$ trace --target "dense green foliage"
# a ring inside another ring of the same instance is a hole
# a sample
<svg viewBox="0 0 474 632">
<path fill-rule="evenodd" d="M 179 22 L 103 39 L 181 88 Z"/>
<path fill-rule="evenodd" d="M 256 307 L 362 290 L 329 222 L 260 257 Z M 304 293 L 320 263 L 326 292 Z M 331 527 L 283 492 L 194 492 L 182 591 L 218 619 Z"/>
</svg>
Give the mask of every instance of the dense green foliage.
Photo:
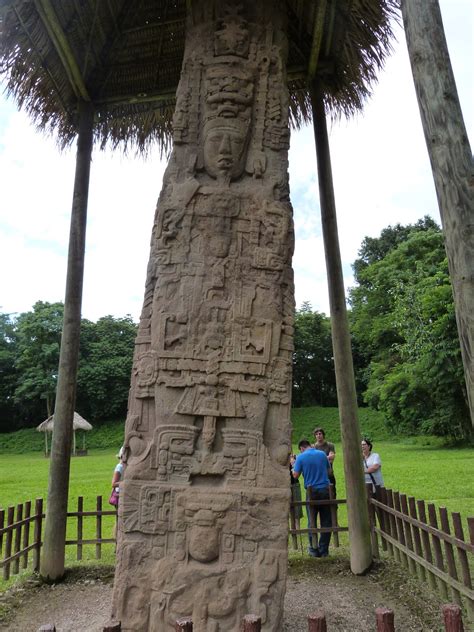
<svg viewBox="0 0 474 632">
<path fill-rule="evenodd" d="M 295 323 L 293 365 L 293 389 L 292 396 L 293 406 L 298 407 L 312 405 L 331 406 L 337 403 L 330 320 L 326 315 L 312 310 L 310 303 L 304 303 L 295 315 Z"/>
<path fill-rule="evenodd" d="M 361 259 L 354 264 L 357 286 L 351 290 L 351 314 L 352 330 L 358 349 L 363 355 L 363 369 L 359 371 L 360 382 L 365 386 L 364 398 L 369 405 L 383 412 L 391 429 L 396 433 L 433 434 L 461 439 L 469 438 L 471 430 L 451 288 L 441 230 L 427 218 L 410 227 L 397 226 L 383 230 L 380 240 L 365 240 L 361 252 Z"/>
<path fill-rule="evenodd" d="M 7 314 L 0 314 L 0 433 L 37 425 L 53 412 L 58 370 L 63 316 L 63 303 L 52 304 L 38 301 L 32 311 L 21 314 L 15 318 Z M 132 364 L 133 342 L 136 335 L 136 326 L 130 317 L 118 318 L 107 316 L 100 319 L 96 323 L 83 319 L 81 326 L 81 340 L 76 409 L 85 417 L 94 423 L 115 416 L 125 415 Z"/>
<path fill-rule="evenodd" d="M 353 266 L 356 284 L 350 291 L 350 318 L 356 385 L 359 403 L 381 412 L 391 433 L 438 435 L 465 441 L 471 438 L 472 429 L 469 417 L 450 281 L 441 230 L 432 219 L 426 217 L 413 225 L 386 227 L 377 238 L 365 237 Z M 35 426 L 53 412 L 63 315 L 63 304 L 38 301 L 31 310 L 16 317 L 0 313 L 0 433 Z M 116 318 L 105 316 L 95 323 L 84 319 L 82 323 L 76 410 L 95 425 L 108 419 L 125 418 L 132 365 L 133 343 L 137 327 L 130 317 Z M 330 320 L 326 315 L 313 310 L 308 302 L 295 312 L 292 395 L 294 408 L 316 405 L 327 407 L 337 404 Z M 361 419 L 370 417 L 371 411 L 361 407 Z M 41 438 L 35 437 L 35 447 Z"/>
</svg>

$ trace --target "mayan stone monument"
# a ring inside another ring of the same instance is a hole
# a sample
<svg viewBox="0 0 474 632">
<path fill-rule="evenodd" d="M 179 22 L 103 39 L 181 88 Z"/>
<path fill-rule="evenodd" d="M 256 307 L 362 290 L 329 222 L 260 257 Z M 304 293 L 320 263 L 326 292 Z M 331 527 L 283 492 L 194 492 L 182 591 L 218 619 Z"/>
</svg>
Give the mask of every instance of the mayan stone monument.
<svg viewBox="0 0 474 632">
<path fill-rule="evenodd" d="M 143 307 L 136 345 L 125 440 L 126 468 L 121 494 L 113 615 L 125 631 L 172 631 L 178 617 L 192 616 L 195 632 L 236 631 L 245 613 L 260 615 L 264 631 L 276 631 L 280 627 L 286 578 L 289 498 L 290 398 L 294 295 L 291 261 L 294 239 L 287 170 L 289 135 L 285 61 L 287 45 L 284 9 L 274 0 L 224 2 L 194 1 L 186 35 L 186 46 L 173 123 L 174 145 L 156 211 Z"/>
</svg>

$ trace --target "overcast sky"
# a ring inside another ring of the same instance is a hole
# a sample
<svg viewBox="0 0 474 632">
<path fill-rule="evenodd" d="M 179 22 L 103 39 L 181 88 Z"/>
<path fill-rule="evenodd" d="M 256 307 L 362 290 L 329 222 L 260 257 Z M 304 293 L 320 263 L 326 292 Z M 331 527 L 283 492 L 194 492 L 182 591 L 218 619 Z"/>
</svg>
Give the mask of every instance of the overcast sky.
<svg viewBox="0 0 474 632">
<path fill-rule="evenodd" d="M 439 213 L 409 65 L 404 34 L 397 29 L 398 42 L 363 113 L 348 122 L 344 120 L 330 125 L 330 140 L 341 251 L 347 288 L 353 283 L 351 265 L 365 236 L 377 236 L 387 225 L 413 223 L 427 214 L 439 221 Z M 53 302 L 64 300 L 67 247 L 75 161 L 75 148 L 60 154 L 53 139 L 37 133 L 24 114 L 17 112 L 14 103 L 0 96 L 0 312 L 17 313 L 30 310 L 37 300 Z M 92 320 L 108 314 L 123 316 L 128 314 L 138 321 L 142 301 L 152 224 L 165 166 L 156 150 L 145 160 L 124 157 L 117 153 L 95 151 L 93 155 L 88 216 L 86 261 L 83 300 L 83 316 Z M 312 126 L 292 134 L 290 154 L 290 183 L 296 230 L 296 247 L 294 259 L 297 307 L 308 300 L 315 309 L 329 313 Z M 474 0 L 440 0 L 450 55 L 467 130 L 472 143 L 474 127 Z"/>
</svg>

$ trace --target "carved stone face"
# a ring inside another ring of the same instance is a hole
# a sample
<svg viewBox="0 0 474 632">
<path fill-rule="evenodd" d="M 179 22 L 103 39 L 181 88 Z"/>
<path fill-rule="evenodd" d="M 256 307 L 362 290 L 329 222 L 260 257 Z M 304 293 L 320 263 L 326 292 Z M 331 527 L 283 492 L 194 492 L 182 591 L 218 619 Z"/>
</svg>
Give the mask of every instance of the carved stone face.
<svg viewBox="0 0 474 632">
<path fill-rule="evenodd" d="M 249 125 L 240 119 L 232 119 L 219 118 L 209 121 L 204 127 L 204 165 L 207 172 L 210 176 L 217 179 L 234 180 L 242 175 L 245 165 Z"/>
</svg>

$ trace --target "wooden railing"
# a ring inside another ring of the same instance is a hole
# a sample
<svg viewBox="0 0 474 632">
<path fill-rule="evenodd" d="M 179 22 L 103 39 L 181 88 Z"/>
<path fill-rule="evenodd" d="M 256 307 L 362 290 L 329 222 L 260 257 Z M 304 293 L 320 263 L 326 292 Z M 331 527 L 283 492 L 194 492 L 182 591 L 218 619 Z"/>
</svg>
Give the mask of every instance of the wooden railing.
<svg viewBox="0 0 474 632">
<path fill-rule="evenodd" d="M 25 569 L 30 568 L 34 571 L 39 571 L 42 540 L 42 532 L 44 516 L 43 499 L 36 499 L 33 514 L 31 501 L 4 509 L 0 509 L 0 567 L 4 581 Z M 115 537 L 103 537 L 103 516 L 116 516 L 116 510 L 111 508 L 104 511 L 102 496 L 96 496 L 95 511 L 85 511 L 83 496 L 77 498 L 77 511 L 67 512 L 68 526 L 70 530 L 70 519 L 76 519 L 75 530 L 75 538 L 65 540 L 66 546 L 76 546 L 76 560 L 83 560 L 83 546 L 88 545 L 95 545 L 95 559 L 101 559 L 103 545 L 115 544 Z M 84 518 L 95 518 L 95 538 L 84 538 Z"/>
<path fill-rule="evenodd" d="M 472 583 L 474 543 L 474 517 L 467 518 L 468 539 L 465 538 L 463 525 L 459 512 L 453 512 L 449 515 L 446 509 L 384 488 L 379 488 L 375 496 L 368 485 L 368 500 L 373 556 L 378 557 L 380 547 L 414 575 L 434 589 L 438 590 L 443 601 L 451 600 L 456 604 L 466 606 L 469 618 L 474 621 L 474 593 Z M 0 566 L 5 580 L 27 568 L 39 570 L 42 541 L 42 532 L 44 515 L 42 499 L 37 499 L 34 504 L 30 501 L 0 510 Z M 84 546 L 94 546 L 95 559 L 101 559 L 103 545 L 114 545 L 115 539 L 112 535 L 112 520 L 108 523 L 109 537 L 104 537 L 104 516 L 116 516 L 115 508 L 103 509 L 103 496 L 97 496 L 94 511 L 84 510 L 83 496 L 78 498 L 76 511 L 68 512 L 68 534 L 75 530 L 75 537 L 66 539 L 66 546 L 76 546 L 75 558 L 82 561 Z M 345 499 L 330 498 L 329 500 L 292 502 L 290 508 L 290 534 L 293 544 L 297 549 L 297 535 L 304 536 L 330 531 L 334 535 L 333 544 L 339 546 L 338 533 L 348 531 L 348 527 L 339 525 L 337 507 L 346 503 Z M 332 524 L 330 528 L 296 528 L 295 508 L 309 505 L 327 505 L 331 506 Z M 85 530 L 84 524 L 86 519 L 95 521 L 94 528 Z M 90 534 L 92 530 L 94 537 L 85 537 L 85 533 Z"/>
<path fill-rule="evenodd" d="M 467 517 L 468 540 L 465 539 L 461 517 L 458 512 L 452 512 L 450 516 L 444 507 L 436 508 L 434 504 L 395 492 L 390 489 L 380 488 L 374 496 L 369 485 L 369 511 L 371 526 L 372 544 L 374 557 L 379 555 L 379 539 L 383 549 L 412 574 L 438 591 L 444 601 L 452 599 L 456 605 L 466 605 L 469 617 L 474 623 L 474 594 L 472 583 L 472 577 L 474 545 L 474 517 Z"/>
<path fill-rule="evenodd" d="M 334 494 L 333 485 L 330 485 L 329 494 L 329 500 L 316 500 L 292 501 L 290 504 L 290 526 L 289 533 L 291 537 L 292 546 L 295 551 L 299 548 L 303 551 L 305 547 L 300 537 L 298 548 L 298 536 L 306 536 L 311 533 L 315 535 L 329 531 L 332 535 L 332 546 L 339 547 L 339 533 L 348 531 L 348 527 L 340 525 L 338 521 L 338 506 L 347 503 L 346 499 L 335 499 Z M 308 528 L 297 528 L 297 508 L 301 507 L 305 509 L 310 506 L 320 506 L 322 505 L 329 505 L 332 519 L 332 524 L 330 528 L 319 528 L 308 525 Z"/>
</svg>

